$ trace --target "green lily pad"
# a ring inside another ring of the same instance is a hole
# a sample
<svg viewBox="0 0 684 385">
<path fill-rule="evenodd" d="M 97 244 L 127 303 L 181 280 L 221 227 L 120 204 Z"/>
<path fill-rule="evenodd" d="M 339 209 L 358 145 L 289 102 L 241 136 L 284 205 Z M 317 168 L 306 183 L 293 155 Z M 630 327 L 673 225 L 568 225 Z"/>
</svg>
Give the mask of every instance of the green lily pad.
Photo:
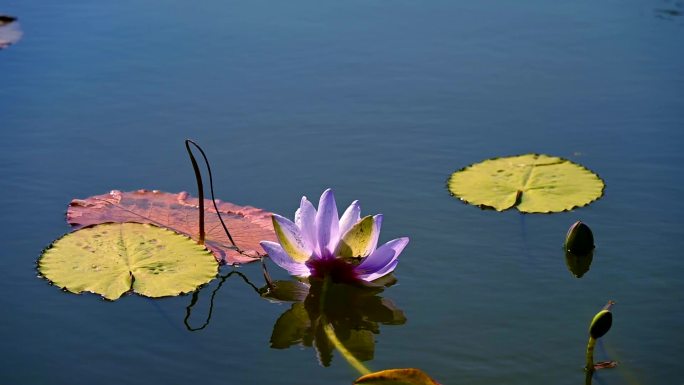
<svg viewBox="0 0 684 385">
<path fill-rule="evenodd" d="M 108 223 L 82 229 L 68 234 L 57 240 L 43 252 L 38 262 L 38 268 L 41 274 L 55 285 L 72 293 L 90 292 L 102 295 L 106 299 L 113 300 L 130 291 L 149 297 L 173 296 L 193 291 L 215 278 L 218 271 L 218 262 L 209 251 L 189 238 L 166 229 L 147 224 L 131 223 Z"/>
<path fill-rule="evenodd" d="M 580 165 L 563 158 L 540 154 L 527 154 L 523 155 L 490 159 L 466 167 L 453 173 L 448 181 L 448 188 L 452 194 L 465 202 L 482 207 L 503 211 L 514 207 L 524 213 L 544 213 L 565 211 L 584 206 L 602 197 L 605 186 L 603 180 L 594 173 Z"/>
</svg>

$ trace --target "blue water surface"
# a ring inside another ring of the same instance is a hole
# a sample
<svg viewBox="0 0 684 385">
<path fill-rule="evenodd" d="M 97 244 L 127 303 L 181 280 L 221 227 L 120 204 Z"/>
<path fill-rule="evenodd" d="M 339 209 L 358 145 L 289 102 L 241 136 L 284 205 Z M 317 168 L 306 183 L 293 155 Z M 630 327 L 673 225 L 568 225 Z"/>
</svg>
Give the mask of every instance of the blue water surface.
<svg viewBox="0 0 684 385">
<path fill-rule="evenodd" d="M 320 365 L 312 348 L 271 349 L 269 342 L 275 321 L 290 305 L 266 302 L 239 278 L 231 277 L 216 295 L 210 324 L 200 331 L 188 332 L 183 322 L 191 296 L 152 300 L 133 295 L 109 303 L 92 294 L 68 295 L 37 277 L 35 263 L 43 248 L 69 230 L 63 214 L 72 198 L 143 188 L 196 193 L 192 169 L 182 146 L 185 137 L 199 141 L 211 158 L 218 197 L 236 203 L 256 206 L 291 217 L 303 194 L 315 200 L 326 187 L 334 187 L 340 207 L 359 198 L 365 213 L 385 214 L 381 242 L 404 235 L 412 238 L 395 273 L 398 283 L 381 294 L 405 313 L 406 324 L 381 326 L 369 368 L 420 367 L 445 384 L 578 384 L 582 380 L 588 321 L 610 299 L 615 300 L 614 324 L 596 358 L 619 360 L 617 369 L 601 371 L 594 381 L 601 384 L 680 384 L 684 376 L 683 282 L 684 216 L 683 148 L 684 142 L 684 20 L 680 0 L 525 1 L 296 0 L 292 1 L 35 1 L 5 0 L 0 11 L 20 18 L 24 39 L 0 53 L 0 245 L 0 307 L 4 311 L 0 331 L 0 384 L 350 384 L 358 374 L 337 354 L 328 368 Z M 587 207 L 552 215 L 487 212 L 461 203 L 446 192 L 446 180 L 452 171 L 487 158 L 530 152 L 545 153 L 571 159 L 597 172 L 608 184 L 603 198 Z M 597 246 L 591 270 L 579 280 L 567 271 L 561 246 L 567 228 L 579 218 L 592 227 Z M 201 324 L 208 310 L 210 290 L 201 292 L 190 321 Z M 259 265 L 238 268 L 258 286 L 264 285 Z M 272 275 L 283 280 L 287 276 L 271 263 Z"/>
</svg>

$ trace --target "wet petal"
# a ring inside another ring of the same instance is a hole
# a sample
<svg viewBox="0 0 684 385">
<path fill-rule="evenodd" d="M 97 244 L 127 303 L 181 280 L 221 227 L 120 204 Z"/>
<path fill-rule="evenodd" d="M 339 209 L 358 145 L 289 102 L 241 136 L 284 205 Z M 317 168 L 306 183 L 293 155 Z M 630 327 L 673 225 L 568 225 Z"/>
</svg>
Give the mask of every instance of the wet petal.
<svg viewBox="0 0 684 385">
<path fill-rule="evenodd" d="M 303 240 L 308 250 L 315 250 L 317 246 L 316 241 L 316 230 L 315 226 L 316 210 L 311 202 L 310 203 L 304 195 L 301 200 L 300 205 L 295 214 L 295 222 L 294 222 L 299 229 Z"/>
<path fill-rule="evenodd" d="M 340 219 L 339 230 L 340 234 L 344 234 L 356 223 L 361 219 L 360 214 L 361 210 L 360 205 L 358 200 L 354 200 L 350 205 L 345 211 Z"/>
<path fill-rule="evenodd" d="M 409 241 L 409 238 L 405 237 L 390 241 L 378 248 L 361 263 L 357 266 L 356 271 L 361 275 L 372 275 L 374 272 L 378 274 L 384 271 L 382 275 L 387 274 L 386 268 L 394 263 Z"/>
<path fill-rule="evenodd" d="M 288 219 L 276 214 L 272 214 L 272 219 L 275 232 L 282 249 L 289 255 L 292 260 L 298 263 L 303 263 L 307 261 L 312 254 L 312 249 L 307 248 L 298 227 Z"/>
<path fill-rule="evenodd" d="M 320 199 L 318 209 L 316 216 L 315 223 L 317 234 L 318 247 L 320 252 L 319 256 L 323 258 L 333 256 L 333 252 L 339 240 L 339 219 L 336 205 L 334 195 L 331 189 L 325 190 Z"/>
<path fill-rule="evenodd" d="M 345 258 L 355 257 L 359 258 L 368 256 L 373 252 L 377 244 L 382 216 L 378 215 L 373 217 L 367 216 L 356 223 L 342 236 L 335 252 L 335 256 Z"/>
<path fill-rule="evenodd" d="M 259 243 L 267 253 L 270 259 L 279 266 L 287 271 L 292 275 L 303 277 L 306 277 L 310 275 L 309 268 L 303 263 L 299 263 L 293 260 L 280 245 L 274 242 L 267 241 L 263 241 Z"/>
</svg>

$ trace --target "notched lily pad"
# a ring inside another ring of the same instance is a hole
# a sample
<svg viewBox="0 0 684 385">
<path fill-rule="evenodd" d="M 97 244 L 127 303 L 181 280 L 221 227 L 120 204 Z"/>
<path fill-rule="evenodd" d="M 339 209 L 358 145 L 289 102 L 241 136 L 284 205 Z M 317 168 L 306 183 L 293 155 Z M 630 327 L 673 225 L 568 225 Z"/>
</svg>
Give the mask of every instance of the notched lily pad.
<svg viewBox="0 0 684 385">
<path fill-rule="evenodd" d="M 464 202 L 481 207 L 503 211 L 514 207 L 523 213 L 545 213 L 566 211 L 589 204 L 603 195 L 605 184 L 598 175 L 580 165 L 563 158 L 540 154 L 526 154 L 515 156 L 489 159 L 466 167 L 453 173 L 447 182 L 450 193 Z"/>
<path fill-rule="evenodd" d="M 82 229 L 68 234 L 57 240 L 43 252 L 38 262 L 38 269 L 43 276 L 57 286 L 73 293 L 90 292 L 102 295 L 106 299 L 115 300 L 125 293 L 131 291 L 149 297 L 173 296 L 193 291 L 212 280 L 218 274 L 218 263 L 210 252 L 189 238 L 169 230 L 147 224 L 131 223 L 108 223 Z"/>
</svg>

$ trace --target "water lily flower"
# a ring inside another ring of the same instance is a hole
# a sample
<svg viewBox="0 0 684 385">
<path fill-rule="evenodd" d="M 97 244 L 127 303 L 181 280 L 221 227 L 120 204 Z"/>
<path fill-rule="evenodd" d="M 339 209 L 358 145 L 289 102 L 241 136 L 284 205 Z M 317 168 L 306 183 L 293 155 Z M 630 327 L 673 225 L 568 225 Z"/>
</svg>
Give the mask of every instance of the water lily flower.
<svg viewBox="0 0 684 385">
<path fill-rule="evenodd" d="M 295 276 L 323 278 L 329 276 L 334 282 L 344 282 L 373 281 L 392 272 L 398 263 L 398 257 L 410 240 L 406 237 L 398 238 L 377 247 L 378 239 L 383 218 L 381 214 L 361 218 L 359 201 L 355 201 L 346 209 L 340 219 L 332 189 L 326 189 L 319 199 L 318 211 L 306 197 L 302 197 L 299 209 L 295 213 L 294 222 L 277 214 L 272 215 L 273 224 L 279 243 L 262 240 L 261 245 L 275 263 Z"/>
</svg>

